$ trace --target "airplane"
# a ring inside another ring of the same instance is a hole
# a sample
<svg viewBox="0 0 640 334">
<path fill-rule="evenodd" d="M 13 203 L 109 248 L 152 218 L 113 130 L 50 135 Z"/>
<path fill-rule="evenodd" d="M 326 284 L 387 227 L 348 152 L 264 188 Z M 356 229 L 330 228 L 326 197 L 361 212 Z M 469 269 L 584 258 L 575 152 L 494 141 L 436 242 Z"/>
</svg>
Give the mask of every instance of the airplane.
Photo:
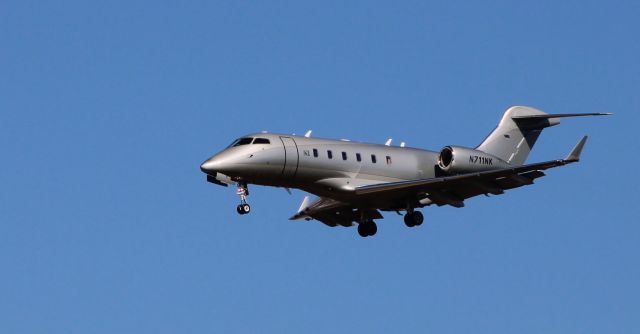
<svg viewBox="0 0 640 334">
<path fill-rule="evenodd" d="M 510 189 L 533 184 L 535 179 L 545 176 L 544 170 L 578 162 L 587 138 L 583 137 L 565 158 L 529 164 L 524 163 L 543 129 L 560 124 L 560 118 L 572 117 L 612 115 L 608 113 L 549 114 L 531 107 L 513 106 L 506 110 L 496 128 L 476 148 L 448 145 L 438 152 L 402 146 L 391 146 L 391 139 L 383 145 L 342 140 L 311 138 L 311 130 L 302 136 L 266 133 L 255 133 L 238 138 L 222 151 L 203 162 L 200 167 L 209 182 L 223 186 L 236 185 L 240 201 L 236 211 L 243 216 L 252 210 L 247 202 L 249 184 L 285 188 L 290 194 L 290 189 L 299 189 L 318 197 L 312 202 L 307 195 L 291 220 L 317 220 L 331 227 L 340 226 L 348 227 L 357 224 L 357 232 L 361 237 L 374 236 L 378 230 L 375 220 L 383 218 L 381 211 L 404 213 L 404 224 L 409 227 L 420 226 L 425 218 L 418 209 L 429 205 L 463 207 L 466 199 L 480 195 L 499 195 Z"/>
</svg>

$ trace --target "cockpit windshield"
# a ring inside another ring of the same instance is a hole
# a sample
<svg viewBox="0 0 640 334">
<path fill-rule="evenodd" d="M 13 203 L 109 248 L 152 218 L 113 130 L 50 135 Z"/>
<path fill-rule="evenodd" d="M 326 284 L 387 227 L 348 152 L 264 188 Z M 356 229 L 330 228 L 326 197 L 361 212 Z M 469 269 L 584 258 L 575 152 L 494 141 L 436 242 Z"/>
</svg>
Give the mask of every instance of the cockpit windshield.
<svg viewBox="0 0 640 334">
<path fill-rule="evenodd" d="M 240 138 L 236 140 L 231 144 L 230 143 L 229 147 L 234 147 L 244 145 L 251 144 L 254 138 L 250 137 L 243 137 L 245 138 Z"/>
<path fill-rule="evenodd" d="M 228 146 L 228 148 L 233 147 L 244 145 L 252 144 L 270 144 L 270 140 L 266 138 L 265 138 L 244 137 L 242 138 L 237 139 Z"/>
<path fill-rule="evenodd" d="M 254 144 L 270 144 L 270 140 L 266 138 L 256 138 L 253 143 Z"/>
</svg>

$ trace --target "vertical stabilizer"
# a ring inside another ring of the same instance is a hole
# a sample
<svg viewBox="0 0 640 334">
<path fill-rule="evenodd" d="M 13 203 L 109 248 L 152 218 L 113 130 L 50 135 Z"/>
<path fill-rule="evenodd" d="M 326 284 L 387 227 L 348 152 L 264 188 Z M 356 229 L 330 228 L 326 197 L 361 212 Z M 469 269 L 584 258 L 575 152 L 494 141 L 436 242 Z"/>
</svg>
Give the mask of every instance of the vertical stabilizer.
<svg viewBox="0 0 640 334">
<path fill-rule="evenodd" d="M 526 160 L 537 139 L 544 128 L 559 124 L 559 119 L 546 117 L 548 114 L 534 108 L 523 106 L 513 106 L 506 110 L 498 125 L 489 135 L 476 149 L 494 155 L 513 165 L 522 165 Z"/>
</svg>

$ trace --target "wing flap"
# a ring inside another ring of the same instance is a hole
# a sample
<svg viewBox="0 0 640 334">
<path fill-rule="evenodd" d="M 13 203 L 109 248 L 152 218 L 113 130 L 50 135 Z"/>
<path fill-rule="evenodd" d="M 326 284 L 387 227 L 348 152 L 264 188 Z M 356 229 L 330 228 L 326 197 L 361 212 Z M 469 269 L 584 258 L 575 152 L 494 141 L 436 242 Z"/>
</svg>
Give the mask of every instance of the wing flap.
<svg viewBox="0 0 640 334">
<path fill-rule="evenodd" d="M 363 214 L 362 210 L 353 207 L 352 205 L 328 198 L 320 197 L 312 203 L 309 203 L 308 195 L 304 200 L 300 208 L 296 214 L 289 219 L 292 220 L 309 220 L 314 219 L 319 221 L 330 227 L 334 227 L 339 225 L 347 227 L 352 226 L 354 221 L 358 221 Z M 364 215 L 368 218 L 373 219 L 379 219 L 383 218 L 379 211 L 375 209 L 365 209 Z"/>
</svg>

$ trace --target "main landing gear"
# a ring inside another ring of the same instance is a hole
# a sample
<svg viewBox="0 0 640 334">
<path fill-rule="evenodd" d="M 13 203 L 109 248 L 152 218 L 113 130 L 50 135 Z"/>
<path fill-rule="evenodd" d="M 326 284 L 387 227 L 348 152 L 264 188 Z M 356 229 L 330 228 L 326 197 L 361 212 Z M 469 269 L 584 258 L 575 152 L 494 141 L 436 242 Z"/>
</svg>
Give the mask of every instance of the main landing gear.
<svg viewBox="0 0 640 334">
<path fill-rule="evenodd" d="M 423 214 L 419 211 L 415 211 L 411 210 L 406 213 L 404 217 L 404 222 L 407 227 L 410 227 L 419 226 L 423 223 L 424 219 L 424 218 Z"/>
<path fill-rule="evenodd" d="M 248 214 L 251 210 L 250 206 L 246 201 L 247 196 L 248 198 L 249 193 L 248 188 L 246 183 L 238 183 L 237 192 L 237 193 L 240 197 L 241 202 L 240 203 L 237 207 L 237 212 L 241 215 Z"/>
<path fill-rule="evenodd" d="M 377 226 L 375 222 L 372 220 L 366 220 L 364 221 L 359 223 L 357 228 L 358 232 L 358 234 L 362 237 L 372 236 L 376 234 L 377 230 Z"/>
</svg>

